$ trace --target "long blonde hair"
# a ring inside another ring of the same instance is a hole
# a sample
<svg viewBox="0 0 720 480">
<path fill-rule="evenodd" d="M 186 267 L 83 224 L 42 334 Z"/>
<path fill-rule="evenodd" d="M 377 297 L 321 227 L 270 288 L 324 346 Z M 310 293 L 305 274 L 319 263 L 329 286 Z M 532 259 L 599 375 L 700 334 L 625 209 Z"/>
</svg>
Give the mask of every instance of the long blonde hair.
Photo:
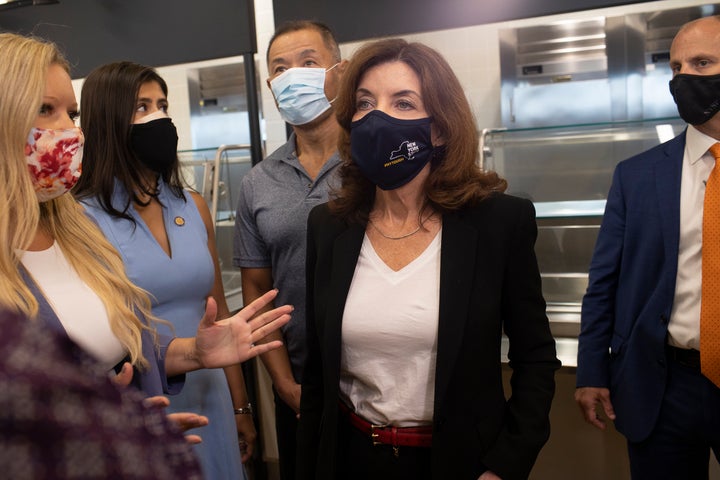
<svg viewBox="0 0 720 480">
<path fill-rule="evenodd" d="M 47 202 L 39 203 L 33 187 L 25 157 L 25 145 L 42 103 L 48 67 L 56 63 L 68 70 L 68 64 L 54 44 L 40 40 L 12 34 L 0 34 L 0 307 L 20 312 L 32 318 L 37 316 L 39 304 L 22 278 L 20 260 L 16 252 L 27 249 L 39 229 L 43 229 L 55 239 L 66 257 L 79 276 L 104 302 L 113 332 L 126 349 L 133 364 L 142 367 L 147 367 L 147 360 L 142 353 L 142 332 L 147 329 L 155 335 L 155 329 L 138 319 L 138 314 L 144 315 L 150 323 L 157 320 L 150 313 L 151 305 L 147 292 L 132 284 L 125 273 L 121 257 L 69 193 Z"/>
</svg>

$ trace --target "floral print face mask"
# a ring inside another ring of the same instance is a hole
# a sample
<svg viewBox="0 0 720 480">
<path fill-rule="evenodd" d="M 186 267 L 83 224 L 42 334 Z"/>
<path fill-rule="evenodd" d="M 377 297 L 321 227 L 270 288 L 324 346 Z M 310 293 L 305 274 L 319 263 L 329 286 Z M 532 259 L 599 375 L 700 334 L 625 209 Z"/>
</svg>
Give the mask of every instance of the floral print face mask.
<svg viewBox="0 0 720 480">
<path fill-rule="evenodd" d="M 67 129 L 51 129 L 33 128 L 29 134 L 25 150 L 25 154 L 37 197 L 40 202 L 45 202 L 53 199 L 67 192 L 73 187 L 80 177 L 83 152 L 84 138 L 82 130 L 78 127 Z"/>
</svg>

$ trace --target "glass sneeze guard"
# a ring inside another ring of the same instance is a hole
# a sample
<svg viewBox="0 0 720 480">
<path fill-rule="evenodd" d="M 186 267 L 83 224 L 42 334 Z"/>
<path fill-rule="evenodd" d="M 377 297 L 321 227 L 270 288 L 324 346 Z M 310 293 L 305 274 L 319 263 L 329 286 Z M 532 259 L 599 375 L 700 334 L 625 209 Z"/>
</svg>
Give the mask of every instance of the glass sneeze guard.
<svg viewBox="0 0 720 480">
<path fill-rule="evenodd" d="M 184 180 L 189 187 L 199 192 L 205 199 L 215 219 L 216 244 L 226 298 L 231 312 L 242 307 L 242 292 L 240 271 L 232 266 L 235 211 L 237 204 L 241 179 L 252 167 L 250 145 L 238 145 L 232 144 L 213 148 L 179 151 L 178 155 L 180 159 Z"/>
<path fill-rule="evenodd" d="M 559 356 L 565 366 L 574 367 L 580 323 L 580 314 L 582 298 L 587 288 L 589 268 L 615 166 L 621 161 L 673 138 L 687 127 L 680 118 L 662 118 L 651 120 L 520 129 L 486 129 L 481 132 L 480 161 L 484 169 L 496 171 L 509 182 L 507 193 L 532 200 L 536 209 L 538 233 L 535 249 L 540 269 L 550 325 L 557 342 Z"/>
</svg>

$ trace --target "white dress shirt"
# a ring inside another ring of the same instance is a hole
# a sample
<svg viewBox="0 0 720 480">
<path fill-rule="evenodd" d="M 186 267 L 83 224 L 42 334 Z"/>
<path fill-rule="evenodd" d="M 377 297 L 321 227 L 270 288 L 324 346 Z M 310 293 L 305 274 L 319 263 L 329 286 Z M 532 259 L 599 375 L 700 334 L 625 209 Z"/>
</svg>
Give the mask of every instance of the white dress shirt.
<svg viewBox="0 0 720 480">
<path fill-rule="evenodd" d="M 681 178 L 680 203 L 680 233 L 675 294 L 668 328 L 670 344 L 677 347 L 699 349 L 702 266 L 702 231 L 705 184 L 715 164 L 714 158 L 708 150 L 717 140 L 702 133 L 689 124 L 687 131 Z"/>
</svg>

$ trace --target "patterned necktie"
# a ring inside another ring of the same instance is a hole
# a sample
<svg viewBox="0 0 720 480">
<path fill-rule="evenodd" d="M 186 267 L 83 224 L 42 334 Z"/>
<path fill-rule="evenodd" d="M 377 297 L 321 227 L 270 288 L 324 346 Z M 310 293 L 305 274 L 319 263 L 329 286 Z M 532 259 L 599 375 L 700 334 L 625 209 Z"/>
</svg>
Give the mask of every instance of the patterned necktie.
<svg viewBox="0 0 720 480">
<path fill-rule="evenodd" d="M 702 373 L 716 385 L 720 387 L 720 172 L 718 166 L 720 162 L 720 143 L 715 143 L 709 150 L 716 159 L 715 165 L 707 181 L 704 200 L 702 239 L 702 276 L 700 338 L 701 368 Z"/>
</svg>

